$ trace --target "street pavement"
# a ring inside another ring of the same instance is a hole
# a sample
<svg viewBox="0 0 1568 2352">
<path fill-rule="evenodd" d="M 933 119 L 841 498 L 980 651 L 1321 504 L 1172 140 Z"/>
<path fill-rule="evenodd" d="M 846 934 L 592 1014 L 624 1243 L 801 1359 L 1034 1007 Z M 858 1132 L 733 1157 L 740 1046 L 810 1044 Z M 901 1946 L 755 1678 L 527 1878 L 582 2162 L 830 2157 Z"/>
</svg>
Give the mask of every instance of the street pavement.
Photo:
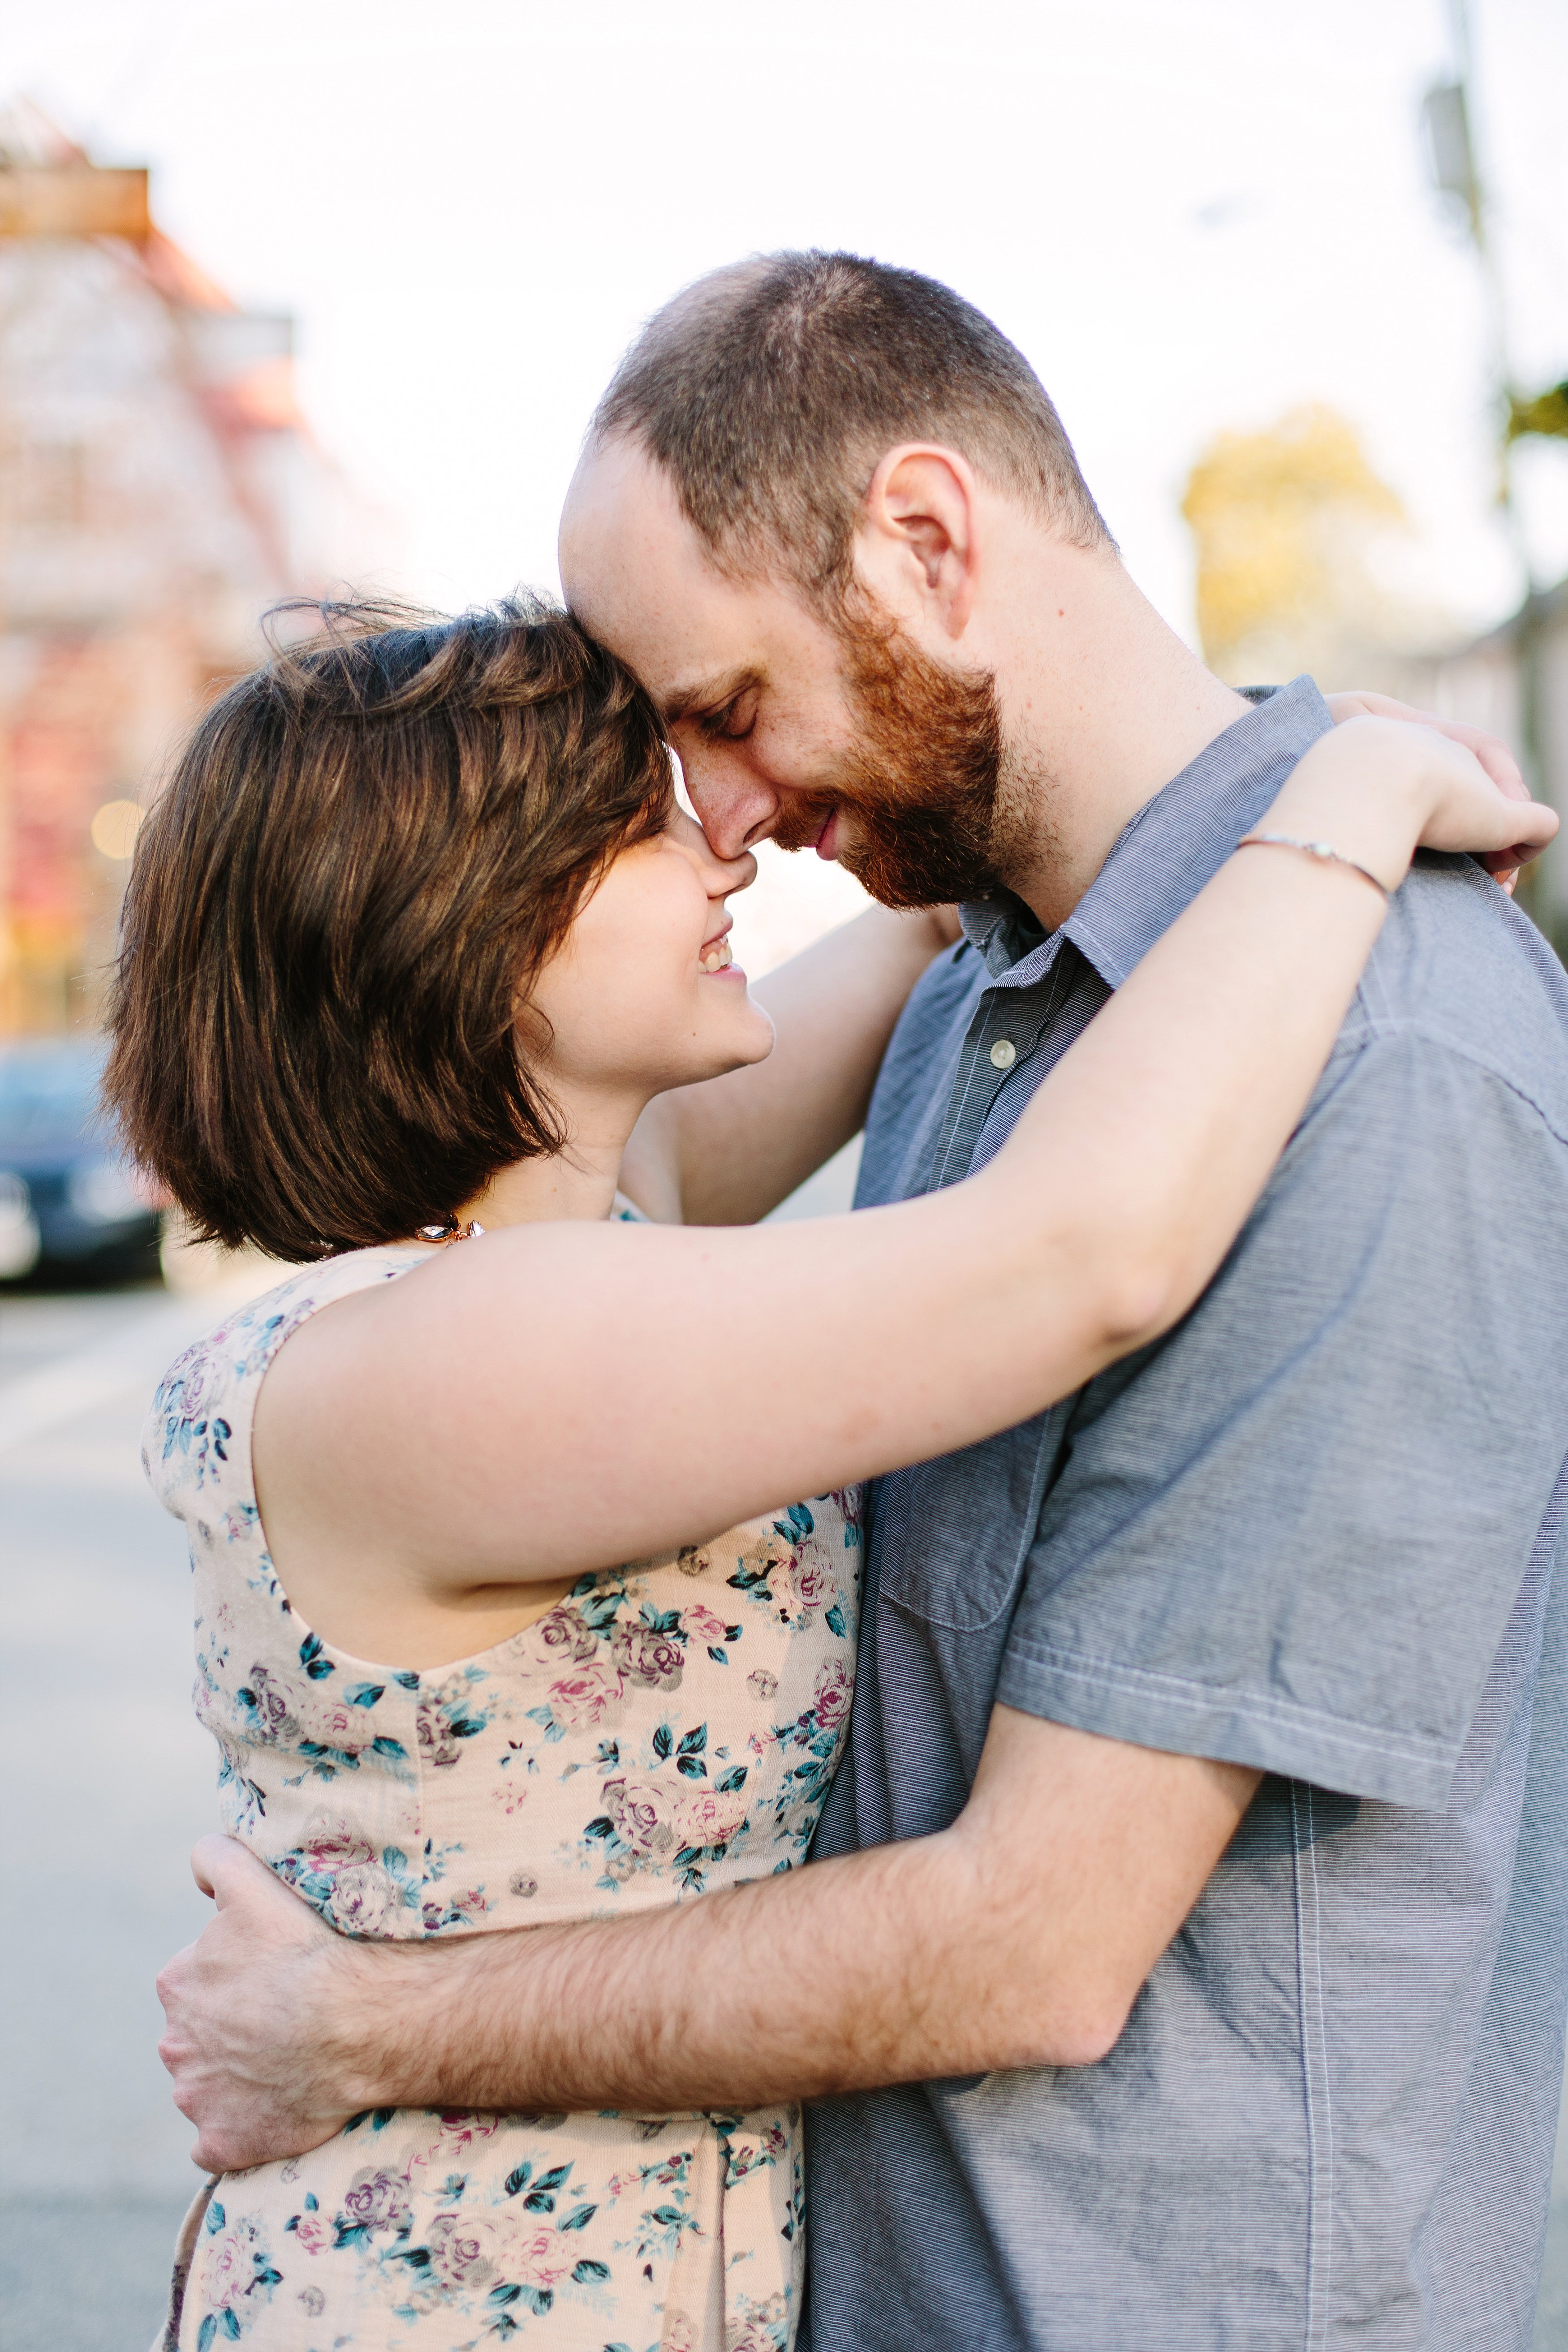
<svg viewBox="0 0 1568 2352">
<path fill-rule="evenodd" d="M 152 1985 L 161 1961 L 200 1929 L 206 1907 L 187 1875 L 188 1847 L 213 1822 L 213 1754 L 190 1713 L 189 1583 L 182 1530 L 152 1502 L 136 1458 L 142 1413 L 163 1364 L 223 1313 L 223 1297 L 174 1297 L 153 1289 L 57 1296 L 0 1294 L 0 1552 L 5 1634 L 0 1654 L 0 1759 L 13 1838 L 13 1927 L 0 1948 L 0 2314 L 4 2352 L 146 2352 L 160 2322 L 170 2242 L 198 2178 L 188 2161 L 189 2127 L 172 2107 L 154 2048 L 161 2018 Z M 1535 2352 L 1568 2352 L 1568 2133 L 1560 2143 L 1548 2266 Z M 839 1205 L 843 1170 L 794 1205 L 798 1214 Z"/>
<path fill-rule="evenodd" d="M 186 2156 L 190 2128 L 172 2106 L 155 2048 L 162 2016 L 152 1986 L 161 1961 L 199 1930 L 205 1909 L 185 1866 L 191 1843 L 213 1823 L 213 1755 L 190 1710 L 189 1579 L 183 1530 L 153 1503 L 137 1460 L 141 1419 L 162 1366 L 217 1318 L 223 1303 L 143 1292 L 0 1297 L 0 1558 L 5 1635 L 0 1655 L 0 1740 L 15 1873 L 13 1927 L 0 1949 L 0 2297 L 6 2352 L 147 2352 L 160 2317 L 173 2234 L 198 2179 Z"/>
</svg>

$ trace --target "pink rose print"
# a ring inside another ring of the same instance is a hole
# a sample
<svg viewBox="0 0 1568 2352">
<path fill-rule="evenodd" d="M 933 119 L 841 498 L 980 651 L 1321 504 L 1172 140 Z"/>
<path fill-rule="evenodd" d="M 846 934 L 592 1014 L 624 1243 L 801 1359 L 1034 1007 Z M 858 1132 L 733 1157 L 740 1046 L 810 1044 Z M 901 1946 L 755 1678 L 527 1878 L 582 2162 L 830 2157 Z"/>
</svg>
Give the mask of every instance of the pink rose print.
<svg viewBox="0 0 1568 2352">
<path fill-rule="evenodd" d="M 666 1853 L 676 1845 L 687 1793 L 682 1783 L 651 1777 L 627 1778 L 605 1783 L 606 1808 L 621 1838 L 642 1854 Z"/>
<path fill-rule="evenodd" d="M 293 2233 L 299 2246 L 311 2257 L 327 2249 L 332 2242 L 333 2232 L 331 2225 L 325 2215 L 319 2211 L 301 2211 L 297 2218 Z"/>
<path fill-rule="evenodd" d="M 527 1654 L 539 1664 L 556 1667 L 593 1657 L 598 1640 L 586 1623 L 578 1609 L 569 1603 L 559 1604 L 527 1630 L 522 1638 Z"/>
<path fill-rule="evenodd" d="M 707 1847 L 726 1843 L 741 1827 L 746 1816 L 746 1802 L 743 1792 L 695 1789 L 686 1796 L 682 1808 L 681 1830 L 686 1845 Z"/>
<path fill-rule="evenodd" d="M 318 1697 L 300 1710 L 304 1735 L 313 1741 L 342 1753 L 355 1752 L 371 1744 L 375 1737 L 368 1708 L 351 1707 L 340 1701 Z"/>
<path fill-rule="evenodd" d="M 814 1708 L 819 1728 L 836 1729 L 841 1727 L 848 1715 L 852 1693 L 852 1684 L 842 1660 L 836 1658 L 827 1663 L 818 1674 L 814 1699 Z"/>
<path fill-rule="evenodd" d="M 625 1685 L 620 1674 L 604 1665 L 594 1663 L 581 1667 L 550 1685 L 550 1705 L 557 1721 L 571 1728 L 593 1728 L 604 1723 L 625 1698 Z"/>
<path fill-rule="evenodd" d="M 521 2239 L 507 2238 L 499 2255 L 508 2278 L 521 2284 L 540 2288 L 552 2288 L 571 2271 L 575 2259 L 559 2230 L 541 2225 L 526 2232 Z"/>
<path fill-rule="evenodd" d="M 772 2296 L 764 2303 L 753 2305 L 738 2326 L 726 2328 L 727 2352 L 774 2352 L 784 2339 L 788 2324 L 783 2296 Z"/>
<path fill-rule="evenodd" d="M 486 2218 L 447 2212 L 437 2216 L 428 2234 L 433 2273 L 449 2291 L 472 2291 L 488 2287 L 496 2275 L 496 2252 L 498 2233 L 495 2224 Z"/>
<path fill-rule="evenodd" d="M 341 1932 L 373 1937 L 381 1932 L 398 1902 L 397 1889 L 389 1873 L 377 1862 L 353 1864 L 338 1872 L 333 1882 L 331 1896 L 332 1921 Z"/>
<path fill-rule="evenodd" d="M 251 1668 L 246 1683 L 253 1702 L 257 1734 L 264 1742 L 291 1741 L 300 1737 L 300 1717 L 307 1705 L 301 1689 L 292 1679 L 257 1662 Z"/>
<path fill-rule="evenodd" d="M 375 1851 L 368 1840 L 355 1831 L 341 1817 L 318 1812 L 306 1822 L 298 1851 L 311 1872 L 331 1874 L 353 1865 L 375 1861 Z"/>
<path fill-rule="evenodd" d="M 709 1645 L 718 1645 L 725 1640 L 727 1630 L 724 1621 L 704 1605 L 699 1604 L 684 1611 L 682 1625 L 689 1635 Z"/>
<path fill-rule="evenodd" d="M 242 2224 L 240 2228 L 224 2232 L 207 2263 L 206 2290 L 210 2302 L 221 2308 L 231 2305 L 243 2296 L 255 2276 L 249 2236 Z"/>
<path fill-rule="evenodd" d="M 168 1406 L 180 1419 L 194 1422 L 200 1418 L 215 1385 L 214 1367 L 207 1351 L 210 1342 L 200 1343 L 176 1360 L 165 1381 Z M 224 1334 L 214 1335 L 220 1341 Z"/>
<path fill-rule="evenodd" d="M 611 1654 L 614 1665 L 634 1682 L 672 1690 L 681 1683 L 685 1657 L 679 1643 L 644 1624 L 622 1622 L 616 1624 L 612 1634 Z"/>
<path fill-rule="evenodd" d="M 344 2196 L 344 2209 L 351 2221 L 372 2232 L 384 2229 L 393 2231 L 411 2213 L 411 2203 L 405 2183 L 389 2173 L 367 2168 L 355 2174 Z"/>
<path fill-rule="evenodd" d="M 792 1580 L 795 1595 L 802 1607 L 808 1610 L 821 1607 L 837 1591 L 825 1561 L 821 1547 L 814 1542 L 807 1545 L 793 1564 Z"/>
</svg>

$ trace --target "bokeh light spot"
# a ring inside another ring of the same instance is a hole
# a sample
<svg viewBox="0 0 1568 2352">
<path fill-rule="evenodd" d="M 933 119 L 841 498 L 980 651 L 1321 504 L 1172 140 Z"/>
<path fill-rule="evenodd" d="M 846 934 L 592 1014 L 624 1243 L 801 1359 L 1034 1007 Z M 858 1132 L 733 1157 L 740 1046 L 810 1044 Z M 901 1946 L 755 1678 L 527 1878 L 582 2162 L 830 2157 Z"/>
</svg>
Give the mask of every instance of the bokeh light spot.
<svg viewBox="0 0 1568 2352">
<path fill-rule="evenodd" d="M 105 856 L 115 861 L 128 860 L 132 856 L 136 836 L 145 812 L 136 802 L 118 798 L 100 806 L 91 821 L 90 836 L 94 846 Z"/>
</svg>

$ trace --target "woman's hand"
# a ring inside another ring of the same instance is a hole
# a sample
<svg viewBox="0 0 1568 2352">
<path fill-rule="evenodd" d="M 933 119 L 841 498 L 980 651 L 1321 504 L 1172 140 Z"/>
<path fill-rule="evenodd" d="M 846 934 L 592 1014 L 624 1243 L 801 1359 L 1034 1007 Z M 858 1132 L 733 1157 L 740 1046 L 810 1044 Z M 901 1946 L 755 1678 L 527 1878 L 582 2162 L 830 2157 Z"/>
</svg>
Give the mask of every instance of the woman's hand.
<svg viewBox="0 0 1568 2352">
<path fill-rule="evenodd" d="M 1403 879 L 1415 848 L 1470 853 L 1491 870 L 1516 868 L 1531 859 L 1555 836 L 1559 821 L 1554 811 L 1524 796 L 1516 769 L 1499 778 L 1452 735 L 1401 717 L 1364 716 L 1345 719 L 1312 746 L 1294 771 L 1265 819 L 1266 827 L 1326 840 L 1343 856 L 1365 866 L 1391 890 Z"/>
<path fill-rule="evenodd" d="M 1418 709 L 1394 698 L 1363 690 L 1350 690 L 1324 698 L 1337 727 L 1363 717 L 1375 717 L 1419 726 L 1442 736 L 1472 752 L 1503 797 L 1521 802 L 1532 798 L 1514 754 L 1501 739 L 1481 729 Z M 1513 893 L 1520 867 L 1505 863 L 1505 852 L 1473 853 L 1510 896 Z"/>
</svg>

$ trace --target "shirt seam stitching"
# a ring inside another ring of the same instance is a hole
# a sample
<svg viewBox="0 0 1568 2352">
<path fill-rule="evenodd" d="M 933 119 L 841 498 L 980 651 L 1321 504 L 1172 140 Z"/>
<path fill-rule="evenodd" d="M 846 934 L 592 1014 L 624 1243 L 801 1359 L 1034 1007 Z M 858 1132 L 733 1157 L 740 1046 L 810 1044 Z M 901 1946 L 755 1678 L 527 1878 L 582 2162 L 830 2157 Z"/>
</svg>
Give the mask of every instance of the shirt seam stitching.
<svg viewBox="0 0 1568 2352">
<path fill-rule="evenodd" d="M 1009 1643 L 1003 1671 L 1015 1663 L 1024 1667 L 1037 1665 L 1079 1681 L 1123 1690 L 1130 1696 L 1157 1695 L 1194 1713 L 1223 1711 L 1268 1718 L 1279 1724 L 1314 1729 L 1345 1746 L 1374 1750 L 1400 1761 L 1454 1763 L 1460 1753 L 1459 1743 L 1434 1735 L 1391 1733 L 1263 1692 L 1241 1693 L 1184 1677 L 1065 1651 L 1016 1633 Z"/>
<path fill-rule="evenodd" d="M 1514 1077 L 1475 1047 L 1419 1017 L 1407 1014 L 1375 1014 L 1368 1011 L 1355 1036 L 1345 1038 L 1342 1032 L 1338 1045 L 1346 1051 L 1358 1052 L 1368 1040 L 1411 1036 L 1430 1044 L 1490 1076 L 1533 1111 L 1556 1139 L 1568 1144 L 1568 1134 L 1544 1105 Z"/>
</svg>

